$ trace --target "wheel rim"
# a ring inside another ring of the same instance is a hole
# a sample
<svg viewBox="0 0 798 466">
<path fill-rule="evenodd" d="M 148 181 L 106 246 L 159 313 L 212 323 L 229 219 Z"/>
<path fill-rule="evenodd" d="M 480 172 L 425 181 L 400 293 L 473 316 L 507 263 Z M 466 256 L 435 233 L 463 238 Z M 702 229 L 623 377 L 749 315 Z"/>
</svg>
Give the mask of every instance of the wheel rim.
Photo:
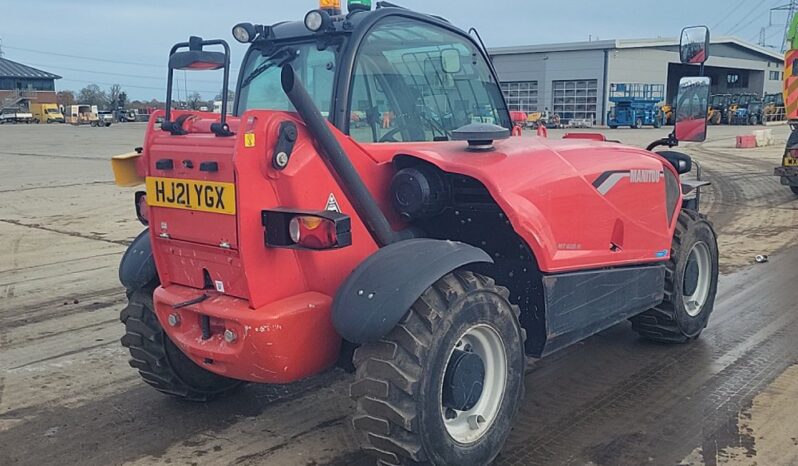
<svg viewBox="0 0 798 466">
<path fill-rule="evenodd" d="M 697 242 L 690 251 L 685 269 L 683 288 L 683 301 L 685 309 L 688 315 L 692 317 L 698 316 L 701 312 L 707 300 L 711 284 L 711 257 L 709 248 L 705 242 Z"/>
<path fill-rule="evenodd" d="M 471 353 L 479 357 L 484 365 L 484 377 L 482 383 L 482 391 L 476 403 L 469 409 L 461 411 L 445 406 L 443 396 L 443 388 L 440 395 L 441 405 L 440 413 L 446 429 L 451 438 L 461 444 L 471 444 L 479 440 L 491 427 L 496 419 L 502 403 L 507 383 L 507 362 L 503 341 L 497 332 L 490 326 L 483 324 L 479 324 L 470 328 L 462 334 L 454 348 L 449 353 L 447 364 L 443 379 L 446 380 L 451 364 L 449 364 L 457 351 Z"/>
</svg>

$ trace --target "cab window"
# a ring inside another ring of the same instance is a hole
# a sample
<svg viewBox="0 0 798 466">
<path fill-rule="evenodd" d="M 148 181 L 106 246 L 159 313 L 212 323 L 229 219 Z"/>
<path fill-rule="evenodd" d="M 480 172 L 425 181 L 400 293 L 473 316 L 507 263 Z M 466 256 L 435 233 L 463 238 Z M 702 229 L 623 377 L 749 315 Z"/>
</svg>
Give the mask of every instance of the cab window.
<svg viewBox="0 0 798 466">
<path fill-rule="evenodd" d="M 254 109 L 296 111 L 282 89 L 281 78 L 282 64 L 291 63 L 314 102 L 325 117 L 329 117 L 332 104 L 333 84 L 335 75 L 337 46 L 331 45 L 320 49 L 315 41 L 311 43 L 291 44 L 273 47 L 265 51 L 255 49 L 250 53 L 244 66 L 242 87 L 239 92 L 239 100 L 238 115 L 242 114 L 247 110 Z"/>
<path fill-rule="evenodd" d="M 438 26 L 400 18 L 389 18 L 377 25 L 367 36 L 358 51 L 351 92 L 349 134 L 355 139 L 362 142 L 448 141 L 453 130 L 474 122 L 491 123 L 510 128 L 509 115 L 499 87 L 495 81 L 483 56 L 470 40 Z"/>
</svg>

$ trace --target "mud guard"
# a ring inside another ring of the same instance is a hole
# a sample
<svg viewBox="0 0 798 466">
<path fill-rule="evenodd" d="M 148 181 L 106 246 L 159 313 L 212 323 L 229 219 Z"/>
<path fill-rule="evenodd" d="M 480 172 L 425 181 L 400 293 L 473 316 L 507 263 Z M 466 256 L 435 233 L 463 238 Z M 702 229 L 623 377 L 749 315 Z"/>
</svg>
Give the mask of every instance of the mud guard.
<svg viewBox="0 0 798 466">
<path fill-rule="evenodd" d="M 152 250 L 152 247 L 148 228 L 136 237 L 125 253 L 121 261 L 119 269 L 119 279 L 128 292 L 131 292 L 146 285 L 158 277 Z"/>
<path fill-rule="evenodd" d="M 362 262 L 350 275 L 339 289 L 333 302 L 332 321 L 336 330 L 344 339 L 357 344 L 373 342 L 390 332 L 427 288 L 445 275 L 462 266 L 477 263 L 493 263 L 491 257 L 484 251 L 468 244 L 450 241 L 429 239 L 410 239 L 394 243 L 382 248 Z"/>
</svg>

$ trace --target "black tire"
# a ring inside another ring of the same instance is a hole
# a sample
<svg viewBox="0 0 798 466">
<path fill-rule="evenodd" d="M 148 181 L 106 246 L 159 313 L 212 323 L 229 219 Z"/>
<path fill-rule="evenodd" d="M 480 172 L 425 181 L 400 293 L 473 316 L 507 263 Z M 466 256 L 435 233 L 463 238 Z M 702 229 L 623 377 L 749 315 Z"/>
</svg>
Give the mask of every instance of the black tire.
<svg viewBox="0 0 798 466">
<path fill-rule="evenodd" d="M 128 348 L 131 356 L 129 364 L 138 371 L 143 380 L 160 392 L 191 401 L 204 402 L 238 388 L 243 382 L 223 377 L 208 371 L 197 365 L 178 349 L 176 345 L 166 336 L 153 310 L 152 294 L 156 286 L 150 285 L 128 294 L 129 304 L 122 310 L 120 319 L 125 326 L 125 334 L 121 340 L 122 346 Z"/>
<path fill-rule="evenodd" d="M 642 127 L 643 126 L 643 122 L 641 118 L 637 118 L 635 121 L 634 125 L 631 127 L 634 129 L 638 129 Z"/>
<path fill-rule="evenodd" d="M 660 305 L 630 319 L 634 330 L 647 339 L 669 343 L 685 343 L 697 339 L 707 324 L 714 307 L 714 302 L 717 291 L 718 273 L 718 250 L 715 232 L 710 222 L 702 215 L 694 211 L 682 209 L 672 243 L 671 257 L 667 264 L 665 280 L 665 299 Z M 692 315 L 688 312 L 684 300 L 685 279 L 691 255 L 697 243 L 703 243 L 707 246 L 709 254 L 709 267 L 710 279 L 707 297 L 700 309 Z"/>
<path fill-rule="evenodd" d="M 612 129 L 616 129 L 619 127 L 616 125 L 609 125 L 609 128 Z"/>
<path fill-rule="evenodd" d="M 495 285 L 492 279 L 471 272 L 457 271 L 439 280 L 422 295 L 393 331 L 378 342 L 362 346 L 356 350 L 354 360 L 356 375 L 349 394 L 358 403 L 352 425 L 360 435 L 362 448 L 382 464 L 395 465 L 476 465 L 489 464 L 499 453 L 510 432 L 512 421 L 524 392 L 523 378 L 525 363 L 523 348 L 525 333 L 518 323 L 519 308 L 510 304 L 508 290 Z M 493 420 L 479 438 L 470 443 L 457 443 L 445 428 L 441 393 L 450 355 L 464 334 L 476 325 L 487 326 L 499 335 L 507 367 L 506 383 Z"/>
<path fill-rule="evenodd" d="M 798 195 L 798 186 L 790 186 L 791 191 L 796 195 Z"/>
</svg>

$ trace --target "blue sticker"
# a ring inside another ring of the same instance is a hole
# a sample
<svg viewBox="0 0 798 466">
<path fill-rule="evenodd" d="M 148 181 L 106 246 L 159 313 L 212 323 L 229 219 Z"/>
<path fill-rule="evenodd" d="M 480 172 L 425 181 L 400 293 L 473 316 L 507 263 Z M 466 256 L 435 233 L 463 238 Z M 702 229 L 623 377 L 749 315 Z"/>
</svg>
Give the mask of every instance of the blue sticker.
<svg viewBox="0 0 798 466">
<path fill-rule="evenodd" d="M 655 257 L 659 258 L 663 258 L 668 256 L 668 250 L 666 249 L 667 250 L 663 250 L 656 252 Z"/>
</svg>

